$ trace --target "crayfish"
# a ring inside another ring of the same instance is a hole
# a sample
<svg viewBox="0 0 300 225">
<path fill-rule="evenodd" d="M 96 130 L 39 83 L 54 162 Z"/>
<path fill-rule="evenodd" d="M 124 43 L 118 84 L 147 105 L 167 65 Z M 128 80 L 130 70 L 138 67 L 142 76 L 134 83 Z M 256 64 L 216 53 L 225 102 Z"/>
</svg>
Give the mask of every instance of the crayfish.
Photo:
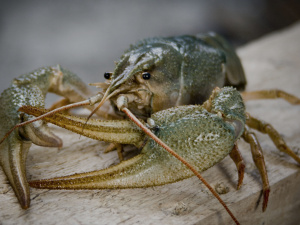
<svg viewBox="0 0 300 225">
<path fill-rule="evenodd" d="M 300 164 L 300 159 L 285 143 L 278 133 L 271 125 L 254 118 L 246 112 L 243 100 L 265 98 L 283 98 L 294 104 L 300 104 L 300 99 L 282 91 L 276 90 L 238 93 L 245 88 L 246 80 L 240 60 L 230 45 L 221 37 L 212 33 L 193 36 L 183 36 L 167 38 L 152 38 L 143 40 L 132 46 L 123 54 L 114 71 L 105 73 L 106 82 L 92 84 L 104 90 L 94 96 L 84 83 L 74 74 L 60 67 L 45 67 L 15 79 L 11 86 L 1 94 L 0 103 L 1 127 L 0 134 L 3 138 L 0 147 L 0 159 L 1 165 L 23 209 L 29 208 L 30 200 L 29 185 L 36 188 L 59 189 L 88 189 L 148 187 L 175 182 L 196 175 L 204 182 L 199 173 L 215 165 L 229 154 L 239 170 L 238 189 L 242 184 L 245 165 L 235 142 L 241 137 L 250 144 L 253 158 L 262 178 L 264 198 L 263 210 L 266 209 L 270 190 L 263 155 L 257 138 L 250 128 L 269 134 L 278 149 L 288 154 Z M 27 181 L 25 171 L 25 162 L 28 151 L 32 143 L 42 146 L 58 147 L 62 145 L 62 140 L 48 129 L 46 122 L 52 123 L 72 131 L 91 138 L 112 143 L 110 149 L 116 148 L 121 162 L 117 165 L 98 171 L 91 172 L 44 180 Z M 46 92 L 53 92 L 66 98 L 71 104 L 60 107 L 51 111 L 43 109 Z M 101 120 L 90 117 L 95 113 L 106 117 L 106 112 L 100 111 L 102 105 L 109 100 L 119 119 Z M 79 106 L 87 106 L 92 112 L 88 118 L 59 113 L 61 111 Z M 122 160 L 122 145 L 133 145 L 141 149 L 140 154 L 128 160 Z M 219 199 L 235 221 L 238 223 L 225 204 Z M 206 183 L 209 189 L 217 196 L 214 190 Z"/>
</svg>

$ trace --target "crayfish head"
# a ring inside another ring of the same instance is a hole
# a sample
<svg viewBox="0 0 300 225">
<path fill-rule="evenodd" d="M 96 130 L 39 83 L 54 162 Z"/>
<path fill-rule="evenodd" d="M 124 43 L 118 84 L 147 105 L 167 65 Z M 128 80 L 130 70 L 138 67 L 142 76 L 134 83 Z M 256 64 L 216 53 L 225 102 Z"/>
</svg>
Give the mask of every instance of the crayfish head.
<svg viewBox="0 0 300 225">
<path fill-rule="evenodd" d="M 101 85 L 103 88 L 104 96 L 102 102 L 107 101 L 109 98 L 112 104 L 118 109 L 117 104 L 118 97 L 126 98 L 128 109 L 139 118 L 147 118 L 153 113 L 174 106 L 180 97 L 180 69 L 182 58 L 177 49 L 170 45 L 165 43 L 159 43 L 151 41 L 151 40 L 144 44 L 133 46 L 127 51 L 126 51 L 117 64 L 113 73 L 105 73 L 106 85 Z M 117 114 L 119 110 L 116 110 Z"/>
</svg>

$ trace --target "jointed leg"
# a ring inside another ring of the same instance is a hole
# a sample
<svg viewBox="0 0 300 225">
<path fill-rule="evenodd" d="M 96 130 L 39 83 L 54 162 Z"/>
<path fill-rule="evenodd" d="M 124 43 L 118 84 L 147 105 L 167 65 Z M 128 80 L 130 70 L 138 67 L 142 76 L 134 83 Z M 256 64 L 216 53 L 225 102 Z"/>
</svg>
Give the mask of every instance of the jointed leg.
<svg viewBox="0 0 300 225">
<path fill-rule="evenodd" d="M 242 92 L 241 94 L 243 98 L 246 102 L 247 100 L 260 99 L 272 99 L 281 98 L 287 101 L 292 104 L 300 104 L 300 99 L 297 97 L 286 92 L 280 90 L 274 89 L 270 90 L 265 90 L 246 92 Z"/>
<path fill-rule="evenodd" d="M 238 190 L 241 186 L 243 181 L 244 176 L 245 166 L 243 159 L 237 146 L 237 144 L 235 144 L 232 150 L 229 155 L 236 165 L 238 172 L 238 183 L 237 188 Z"/>
<path fill-rule="evenodd" d="M 270 189 L 265 163 L 262 150 L 260 145 L 255 134 L 251 132 L 250 131 L 247 125 L 245 125 L 245 130 L 243 134 L 243 137 L 245 141 L 249 143 L 251 147 L 251 151 L 254 162 L 260 173 L 262 179 L 263 185 L 263 191 L 264 199 L 262 208 L 264 212 L 266 208 L 268 203 L 268 200 Z"/>
<path fill-rule="evenodd" d="M 122 144 L 114 143 L 110 143 L 108 147 L 104 150 L 104 153 L 106 153 L 110 152 L 114 150 L 117 150 L 118 155 L 120 162 L 124 160 L 123 151 L 123 146 Z"/>
<path fill-rule="evenodd" d="M 247 118 L 248 116 L 246 123 L 248 126 L 261 132 L 264 133 L 268 134 L 271 139 L 278 149 L 280 151 L 285 153 L 289 155 L 300 164 L 300 160 L 299 156 L 292 151 L 287 145 L 283 139 L 277 131 L 269 124 L 265 122 L 255 118 L 247 114 Z"/>
</svg>

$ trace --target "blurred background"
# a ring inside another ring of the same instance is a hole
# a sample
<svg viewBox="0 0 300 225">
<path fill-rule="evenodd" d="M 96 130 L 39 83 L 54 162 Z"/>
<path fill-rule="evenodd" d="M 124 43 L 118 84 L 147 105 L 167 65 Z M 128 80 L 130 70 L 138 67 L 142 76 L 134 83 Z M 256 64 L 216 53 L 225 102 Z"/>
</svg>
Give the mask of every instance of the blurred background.
<svg viewBox="0 0 300 225">
<path fill-rule="evenodd" d="M 195 34 L 200 32 L 215 31 L 225 36 L 237 47 L 268 33 L 282 28 L 294 23 L 300 19 L 300 0 L 294 0 L 213 0 L 209 1 L 193 0 L 175 0 L 171 1 L 155 0 L 150 1 L 134 0 L 130 1 L 88 0 L 84 1 L 76 0 L 55 0 L 49 1 L 37 0 L 9 1 L 1 0 L 0 17 L 0 93 L 7 87 L 13 78 L 43 66 L 60 64 L 78 74 L 86 83 L 97 82 L 103 80 L 103 73 L 114 69 L 114 61 L 117 61 L 125 49 L 140 39 L 156 36 L 167 36 L 187 34 Z"/>
</svg>

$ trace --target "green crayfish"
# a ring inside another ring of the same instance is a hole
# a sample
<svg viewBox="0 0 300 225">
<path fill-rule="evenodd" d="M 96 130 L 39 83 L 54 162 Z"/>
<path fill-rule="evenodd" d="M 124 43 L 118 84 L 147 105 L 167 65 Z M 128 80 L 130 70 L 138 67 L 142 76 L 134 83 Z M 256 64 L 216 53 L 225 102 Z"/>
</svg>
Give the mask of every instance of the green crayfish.
<svg viewBox="0 0 300 225">
<path fill-rule="evenodd" d="M 107 82 L 92 84 L 104 90 L 94 96 L 83 82 L 74 74 L 58 66 L 42 68 L 13 80 L 12 85 L 1 94 L 0 101 L 1 128 L 0 137 L 4 137 L 0 145 L 0 163 L 23 209 L 27 209 L 30 203 L 29 185 L 36 188 L 59 189 L 86 189 L 147 187 L 175 182 L 190 177 L 195 174 L 201 179 L 199 173 L 213 166 L 229 154 L 237 166 L 239 174 L 238 189 L 242 183 L 245 165 L 235 142 L 241 137 L 251 145 L 254 160 L 262 176 L 264 197 L 263 210 L 266 209 L 270 190 L 262 152 L 259 143 L 250 128 L 269 134 L 278 149 L 287 153 L 300 163 L 299 157 L 289 149 L 278 133 L 272 126 L 250 116 L 245 110 L 243 99 L 272 98 L 281 97 L 294 104 L 299 104 L 299 98 L 277 90 L 238 93 L 245 88 L 246 80 L 241 63 L 235 52 L 223 38 L 213 33 L 190 36 L 183 36 L 167 38 L 152 38 L 143 40 L 132 46 L 123 54 L 113 73 L 104 73 Z M 88 137 L 112 143 L 111 148 L 117 148 L 121 163 L 103 170 L 44 180 L 27 181 L 25 174 L 25 160 L 31 144 L 57 147 L 62 145 L 62 140 L 49 130 L 45 121 L 52 123 Z M 71 104 L 51 111 L 43 109 L 46 92 L 53 92 L 66 98 Z M 95 112 L 101 115 L 99 109 L 108 99 L 120 120 L 101 120 L 89 117 Z M 88 106 L 93 112 L 87 119 L 58 112 L 75 106 Z M 122 160 L 122 148 L 123 144 L 130 144 L 142 149 L 140 154 L 128 160 Z M 131 120 L 121 119 L 127 115 Z M 236 224 L 238 222 L 228 209 Z M 173 151 L 172 155 L 167 152 Z"/>
</svg>

